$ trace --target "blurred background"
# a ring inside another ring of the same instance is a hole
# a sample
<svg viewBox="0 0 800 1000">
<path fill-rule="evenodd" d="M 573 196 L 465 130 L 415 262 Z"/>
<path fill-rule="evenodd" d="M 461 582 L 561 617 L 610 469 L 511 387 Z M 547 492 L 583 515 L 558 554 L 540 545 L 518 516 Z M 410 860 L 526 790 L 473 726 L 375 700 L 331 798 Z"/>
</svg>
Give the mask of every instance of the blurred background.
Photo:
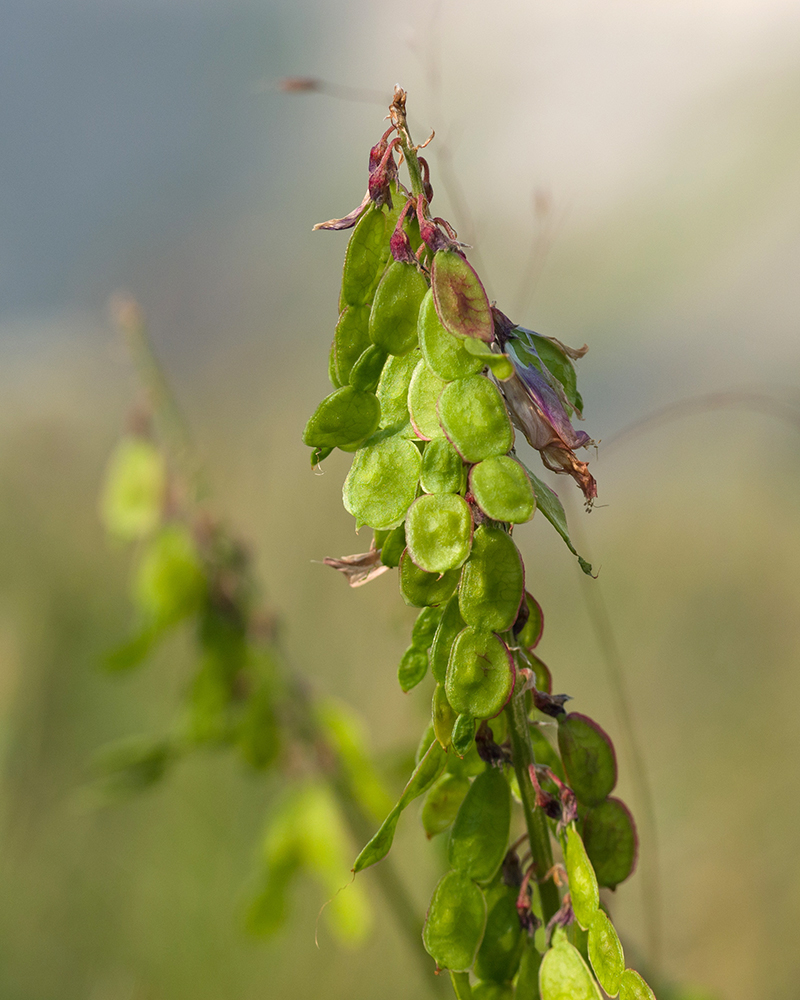
<svg viewBox="0 0 800 1000">
<path fill-rule="evenodd" d="M 429 688 L 402 696 L 394 675 L 414 614 L 403 606 L 390 573 L 358 592 L 311 560 L 365 549 L 339 499 L 348 457 L 334 454 L 314 477 L 299 434 L 323 394 L 346 234 L 310 233 L 313 223 L 350 211 L 365 190 L 366 162 L 396 81 L 409 91 L 410 122 L 418 142 L 437 129 L 429 150 L 438 209 L 470 244 L 491 298 L 521 323 L 591 351 L 578 366 L 601 500 L 588 518 L 573 500 L 576 541 L 598 568 L 657 807 L 658 846 L 645 840 L 641 863 L 661 870 L 665 976 L 706 998 L 796 998 L 798 975 L 800 776 L 800 446 L 797 424 L 749 396 L 724 409 L 694 406 L 636 436 L 615 436 L 656 409 L 708 393 L 757 392 L 790 404 L 800 401 L 800 7 L 790 0 L 523 0 L 423 2 L 378 6 L 365 0 L 4 0 L 0 6 L 0 386 L 0 995 L 7 1000 L 207 1000 L 289 996 L 418 997 L 424 985 L 376 895 L 376 931 L 358 954 L 342 951 L 323 930 L 313 942 L 320 893 L 301 892 L 284 935 L 267 944 L 246 938 L 241 920 L 275 783 L 248 774 L 228 755 L 198 754 L 151 794 L 110 810 L 85 810 L 80 794 L 93 753 L 109 739 L 163 728 L 172 717 L 186 668 L 181 639 L 139 675 L 107 677 L 99 664 L 129 630 L 129 554 L 105 542 L 96 509 L 104 463 L 137 390 L 128 356 L 108 317 L 108 296 L 124 287 L 143 303 L 157 350 L 191 424 L 212 490 L 211 505 L 253 545 L 265 594 L 284 619 L 287 649 L 319 691 L 340 696 L 363 712 L 379 759 L 416 742 L 426 716 Z M 556 684 L 615 737 L 620 755 L 620 793 L 638 813 L 629 754 L 577 565 L 545 522 L 517 532 L 547 624 L 541 650 Z M 426 843 L 412 810 L 401 825 L 396 853 L 423 910 L 442 863 Z M 630 957 L 647 965 L 640 871 L 610 901 Z M 280 93 L 277 80 L 301 74 L 328 80 L 340 95 Z"/>
</svg>

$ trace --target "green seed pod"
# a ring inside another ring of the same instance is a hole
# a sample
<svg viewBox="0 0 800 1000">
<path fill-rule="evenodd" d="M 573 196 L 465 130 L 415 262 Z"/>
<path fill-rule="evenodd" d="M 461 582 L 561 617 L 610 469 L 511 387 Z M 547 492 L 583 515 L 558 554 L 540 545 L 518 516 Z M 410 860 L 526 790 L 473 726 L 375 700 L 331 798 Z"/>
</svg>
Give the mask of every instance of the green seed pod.
<svg viewBox="0 0 800 1000">
<path fill-rule="evenodd" d="M 628 809 L 619 799 L 611 797 L 586 812 L 583 825 L 583 841 L 600 885 L 613 889 L 632 874 L 636 866 L 638 850 L 638 840 L 634 821 Z"/>
<path fill-rule="evenodd" d="M 409 554 L 417 566 L 429 573 L 441 573 L 458 568 L 464 563 L 470 553 L 473 524 L 469 507 L 464 499 L 456 494 L 428 494 L 420 497 L 411 505 L 406 516 L 406 536 Z"/>
<path fill-rule="evenodd" d="M 198 612 L 205 601 L 207 586 L 205 572 L 190 532 L 182 524 L 168 524 L 147 541 L 133 583 L 133 598 L 147 623 L 158 628 L 167 627 Z"/>
<path fill-rule="evenodd" d="M 510 420 L 501 396 L 495 385 L 481 374 L 445 384 L 440 391 L 437 408 L 439 422 L 445 434 L 465 462 L 476 463 L 494 456 L 505 455 L 513 445 L 514 435 Z"/>
<path fill-rule="evenodd" d="M 460 613 L 458 595 L 454 594 L 445 605 L 441 620 L 434 637 L 430 658 L 431 671 L 435 680 L 444 685 L 449 658 L 455 638 L 467 627 Z"/>
<path fill-rule="evenodd" d="M 514 679 L 513 660 L 506 645 L 493 633 L 467 627 L 459 635 L 453 644 L 447 670 L 445 685 L 448 700 L 456 712 L 466 714 L 478 719 L 491 718 L 499 713 L 507 702 L 513 689 Z"/>
<path fill-rule="evenodd" d="M 603 990 L 611 996 L 616 996 L 625 967 L 623 950 L 617 934 L 610 920 L 603 910 L 598 909 L 589 929 L 588 946 L 588 953 L 593 970 Z"/>
<path fill-rule="evenodd" d="M 553 935 L 553 945 L 543 957 L 539 972 L 539 980 L 541 1000 L 601 1000 L 598 987 L 585 962 L 576 948 L 568 942 L 561 928 L 557 928 Z"/>
<path fill-rule="evenodd" d="M 390 355 L 383 369 L 377 388 L 377 396 L 381 405 L 381 427 L 401 428 L 409 422 L 408 399 L 409 384 L 414 370 L 420 359 L 419 351 L 412 351 L 402 356 Z"/>
<path fill-rule="evenodd" d="M 565 860 L 569 882 L 571 901 L 576 920 L 585 931 L 591 926 L 599 905 L 599 891 L 596 877 L 582 840 L 572 824 L 567 830 L 566 841 Z"/>
<path fill-rule="evenodd" d="M 521 631 L 517 634 L 516 643 L 520 647 L 531 650 L 537 646 L 541 638 L 543 631 L 544 622 L 542 609 L 530 593 L 526 592 L 525 597 L 528 613 L 528 618 Z"/>
<path fill-rule="evenodd" d="M 510 628 L 516 620 L 524 592 L 524 571 L 521 556 L 511 537 L 500 528 L 486 524 L 479 527 L 474 534 L 471 555 L 464 568 L 459 595 L 460 611 L 465 622 L 474 628 L 489 631 L 502 632 Z"/>
<path fill-rule="evenodd" d="M 342 311 L 339 317 L 331 350 L 330 369 L 331 380 L 335 385 L 344 386 L 349 384 L 351 371 L 355 363 L 371 345 L 368 332 L 369 306 L 355 307 L 347 306 Z"/>
<path fill-rule="evenodd" d="M 453 595 L 460 578 L 460 570 L 453 570 L 443 574 L 429 573 L 416 566 L 406 549 L 401 557 L 400 566 L 400 592 L 405 602 L 412 607 L 423 607 L 443 604 Z"/>
<path fill-rule="evenodd" d="M 474 972 L 479 979 L 500 983 L 505 983 L 515 977 L 527 938 L 523 935 L 516 906 L 517 890 L 504 884 L 501 879 L 497 879 L 485 891 L 488 910 L 487 924 L 482 943 L 475 963 Z"/>
<path fill-rule="evenodd" d="M 355 389 L 374 393 L 377 388 L 383 368 L 388 356 L 383 349 L 375 345 L 370 345 L 357 360 L 350 372 L 350 383 Z"/>
<path fill-rule="evenodd" d="M 447 830 L 452 824 L 462 802 L 470 787 L 470 781 L 465 777 L 446 772 L 437 781 L 428 792 L 421 813 L 421 821 L 426 834 L 429 839 Z"/>
<path fill-rule="evenodd" d="M 325 398 L 309 420 L 304 431 L 303 440 L 306 445 L 317 448 L 343 448 L 354 447 L 371 435 L 377 429 L 380 419 L 380 404 L 374 393 L 361 391 L 349 386 L 344 386 Z"/>
<path fill-rule="evenodd" d="M 477 982 L 472 988 L 472 996 L 473 1000 L 513 1000 L 515 994 L 513 987 L 510 983 L 488 982 Z"/>
<path fill-rule="evenodd" d="M 539 1000 L 540 996 L 539 987 L 539 970 L 542 956 L 535 946 L 533 939 L 528 937 L 524 944 L 524 948 L 519 965 L 519 969 L 516 980 L 516 995 L 522 1000 Z"/>
<path fill-rule="evenodd" d="M 388 266 L 377 288 L 370 313 L 369 334 L 373 343 L 392 355 L 404 355 L 417 346 L 417 320 L 421 303 L 428 290 L 427 282 L 416 266 L 395 261 Z"/>
<path fill-rule="evenodd" d="M 367 305 L 372 301 L 375 290 L 382 275 L 389 252 L 389 238 L 392 230 L 387 228 L 387 214 L 372 205 L 364 214 L 357 224 L 349 241 L 345 256 L 340 304 L 355 307 Z"/>
<path fill-rule="evenodd" d="M 435 688 L 432 700 L 432 719 L 435 737 L 444 749 L 450 748 L 452 740 L 452 732 L 456 719 L 456 715 L 448 701 L 443 684 L 439 683 Z"/>
<path fill-rule="evenodd" d="M 511 523 L 524 523 L 532 518 L 535 508 L 534 493 L 529 479 L 523 467 L 511 457 L 503 455 L 489 458 L 473 466 L 469 478 L 470 490 L 482 511 L 493 520 Z"/>
<path fill-rule="evenodd" d="M 571 713 L 558 718 L 558 740 L 560 752 L 568 782 L 582 805 L 598 806 L 613 790 L 617 779 L 617 768 L 615 752 L 610 739 L 598 724 L 583 714 Z"/>
<path fill-rule="evenodd" d="M 450 871 L 442 878 L 434 890 L 423 931 L 423 942 L 427 951 L 440 967 L 458 971 L 468 971 L 473 964 L 481 941 L 486 923 L 487 912 L 486 903 L 481 889 L 468 877 L 459 871 Z"/>
<path fill-rule="evenodd" d="M 547 694 L 552 694 L 552 678 L 549 669 L 543 661 L 533 653 L 529 651 L 526 657 L 527 665 L 533 670 L 535 677 L 535 683 L 538 690 Z"/>
<path fill-rule="evenodd" d="M 404 653 L 398 668 L 398 680 L 402 691 L 407 692 L 420 683 L 424 678 L 428 669 L 428 652 L 411 645 Z"/>
<path fill-rule="evenodd" d="M 462 255 L 452 251 L 445 250 L 435 253 L 431 268 L 431 285 L 437 313 L 444 328 L 455 336 L 476 338 L 489 344 L 494 338 L 494 325 L 487 294 L 475 271 Z"/>
<path fill-rule="evenodd" d="M 381 563 L 391 568 L 395 568 L 399 565 L 402 554 L 406 547 L 405 534 L 405 526 L 404 523 L 389 531 L 381 548 Z"/>
<path fill-rule="evenodd" d="M 427 442 L 423 451 L 420 481 L 423 490 L 428 494 L 443 493 L 461 493 L 466 483 L 466 470 L 461 458 L 446 438 L 439 437 Z"/>
<path fill-rule="evenodd" d="M 511 796 L 509 786 L 501 769 L 488 768 L 475 779 L 457 814 L 448 843 L 448 861 L 451 866 L 478 882 L 488 882 L 495 876 L 507 851 L 511 812 Z"/>
<path fill-rule="evenodd" d="M 394 528 L 404 520 L 406 512 L 416 494 L 421 463 L 419 451 L 411 441 L 396 435 L 385 436 L 383 431 L 357 452 L 343 488 L 344 507 L 356 518 L 358 527 L 365 524 L 375 529 Z"/>
<path fill-rule="evenodd" d="M 121 440 L 115 448 L 108 462 L 100 505 L 101 516 L 107 530 L 115 536 L 126 541 L 144 538 L 156 529 L 161 519 L 167 485 L 166 462 L 163 454 L 152 442 L 143 438 L 130 436 Z"/>
<path fill-rule="evenodd" d="M 418 437 L 427 440 L 442 437 L 444 433 L 440 425 L 437 410 L 437 402 L 446 383 L 431 371 L 423 359 L 418 362 L 409 384 L 408 405 L 411 422 Z"/>
<path fill-rule="evenodd" d="M 473 716 L 469 714 L 461 713 L 457 717 L 453 726 L 452 735 L 452 749 L 459 758 L 463 758 L 474 744 L 475 730 L 475 720 Z"/>
<path fill-rule="evenodd" d="M 412 645 L 419 649 L 428 650 L 431 646 L 443 612 L 443 607 L 429 607 L 422 610 L 418 616 L 412 630 Z"/>
<path fill-rule="evenodd" d="M 442 326 L 437 315 L 432 291 L 429 290 L 422 302 L 418 320 L 418 331 L 420 347 L 423 355 L 429 367 L 437 376 L 446 381 L 468 377 L 481 371 L 484 366 L 484 361 L 468 352 L 464 340 L 454 336 Z"/>
<path fill-rule="evenodd" d="M 648 985 L 638 973 L 631 969 L 626 969 L 620 978 L 619 1000 L 656 1000 L 655 995 Z"/>
</svg>

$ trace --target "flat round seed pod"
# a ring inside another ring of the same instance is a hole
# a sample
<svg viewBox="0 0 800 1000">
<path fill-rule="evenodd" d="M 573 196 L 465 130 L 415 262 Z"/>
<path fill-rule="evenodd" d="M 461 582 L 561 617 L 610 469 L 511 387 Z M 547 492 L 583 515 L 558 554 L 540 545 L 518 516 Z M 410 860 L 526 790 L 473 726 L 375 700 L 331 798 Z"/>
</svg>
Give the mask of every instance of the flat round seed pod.
<svg viewBox="0 0 800 1000">
<path fill-rule="evenodd" d="M 470 878 L 457 871 L 450 871 L 440 881 L 434 890 L 423 931 L 423 942 L 427 951 L 440 967 L 456 971 L 466 971 L 472 966 L 482 938 L 486 922 L 487 912 L 486 904 L 482 891 Z"/>
<path fill-rule="evenodd" d="M 586 930 L 591 926 L 599 905 L 599 891 L 596 877 L 582 840 L 577 832 L 571 824 L 567 830 L 565 861 L 569 880 L 570 896 L 575 917 L 581 927 Z"/>
<path fill-rule="evenodd" d="M 444 328 L 453 335 L 476 338 L 489 343 L 494 339 L 494 324 L 487 294 L 476 272 L 462 255 L 453 251 L 441 250 L 434 255 L 431 270 L 431 285 L 437 313 Z"/>
<path fill-rule="evenodd" d="M 442 775 L 428 792 L 421 811 L 421 823 L 428 839 L 447 830 L 452 824 L 462 802 L 470 787 L 469 778 L 447 772 Z"/>
<path fill-rule="evenodd" d="M 475 732 L 475 720 L 473 716 L 465 713 L 460 713 L 456 718 L 453 727 L 451 738 L 452 748 L 457 757 L 464 758 L 474 744 Z"/>
<path fill-rule="evenodd" d="M 586 964 L 577 949 L 567 941 L 562 932 L 560 935 L 553 934 L 554 944 L 543 957 L 539 972 L 539 981 L 541 1000 L 600 1000 L 600 992 Z"/>
<path fill-rule="evenodd" d="M 620 985 L 619 1000 L 656 1000 L 655 995 L 648 985 L 638 973 L 631 969 L 626 969 L 620 979 Z"/>
<path fill-rule="evenodd" d="M 477 956 L 474 971 L 478 978 L 500 984 L 512 980 L 517 972 L 527 936 L 523 936 L 516 905 L 518 889 L 503 884 L 502 879 L 497 879 L 484 891 L 488 909 L 487 924 L 482 943 Z"/>
<path fill-rule="evenodd" d="M 388 266 L 376 289 L 369 320 L 369 336 L 373 343 L 392 355 L 404 355 L 417 346 L 417 321 L 421 303 L 428 290 L 427 282 L 416 266 L 396 261 Z"/>
<path fill-rule="evenodd" d="M 448 862 L 452 868 L 456 869 L 478 882 L 488 882 L 495 876 L 507 851 L 511 812 L 511 796 L 509 786 L 501 769 L 489 768 L 476 777 L 457 814 L 448 843 Z"/>
<path fill-rule="evenodd" d="M 452 732 L 456 719 L 456 714 L 448 703 L 443 683 L 437 683 L 432 700 L 432 721 L 434 733 L 436 738 L 444 749 L 450 747 L 452 740 Z"/>
<path fill-rule="evenodd" d="M 617 782 L 617 766 L 615 752 L 610 739 L 603 729 L 591 719 L 579 713 L 570 713 L 558 718 L 558 738 L 559 748 L 568 782 L 575 793 L 580 803 L 591 806 L 599 805 L 612 791 Z"/>
<path fill-rule="evenodd" d="M 411 645 L 405 652 L 398 667 L 398 681 L 403 691 L 407 692 L 423 680 L 428 670 L 428 656 L 427 651 Z"/>
<path fill-rule="evenodd" d="M 527 619 L 521 630 L 517 633 L 516 640 L 518 646 L 531 650 L 537 646 L 542 636 L 544 623 L 542 610 L 540 606 L 530 593 L 526 592 L 525 597 L 527 612 Z"/>
<path fill-rule="evenodd" d="M 395 568 L 399 565 L 402 554 L 405 550 L 406 546 L 405 537 L 405 524 L 401 524 L 387 533 L 385 541 L 381 547 L 381 563 L 391 568 Z"/>
<path fill-rule="evenodd" d="M 413 351 L 403 356 L 390 355 L 382 370 L 376 393 L 381 405 L 381 427 L 400 427 L 409 422 L 408 399 L 409 384 L 415 368 L 420 359 L 419 351 Z"/>
<path fill-rule="evenodd" d="M 429 607 L 422 610 L 418 616 L 412 629 L 411 644 L 419 649 L 428 650 L 431 646 L 443 612 L 443 607 Z"/>
<path fill-rule="evenodd" d="M 423 452 L 420 483 L 425 493 L 461 493 L 466 483 L 466 469 L 459 455 L 445 437 L 439 437 L 428 441 Z"/>
<path fill-rule="evenodd" d="M 409 554 L 417 566 L 430 573 L 441 573 L 460 567 L 468 557 L 471 545 L 473 525 L 470 509 L 464 498 L 456 494 L 431 494 L 421 496 L 412 503 L 406 516 L 406 537 Z"/>
<path fill-rule="evenodd" d="M 394 528 L 401 523 L 416 493 L 421 463 L 419 452 L 413 442 L 397 435 L 384 436 L 375 435 L 379 439 L 358 449 L 343 488 L 344 507 L 356 518 L 358 528 L 365 523 L 374 529 Z"/>
<path fill-rule="evenodd" d="M 350 371 L 350 385 L 361 391 L 375 392 L 384 366 L 388 356 L 383 349 L 375 345 L 370 345 L 357 360 Z"/>
<path fill-rule="evenodd" d="M 486 362 L 467 351 L 463 340 L 451 334 L 442 326 L 437 315 L 432 291 L 430 289 L 423 299 L 418 318 L 418 332 L 420 348 L 427 363 L 433 372 L 446 381 L 468 377 L 481 371 Z"/>
<path fill-rule="evenodd" d="M 524 571 L 521 557 L 511 537 L 500 528 L 485 524 L 475 530 L 471 555 L 464 567 L 459 595 L 460 612 L 465 622 L 474 628 L 490 632 L 502 632 L 510 628 L 516 620 L 524 591 Z"/>
<path fill-rule="evenodd" d="M 127 436 L 117 444 L 107 466 L 101 501 L 101 515 L 106 529 L 118 537 L 127 541 L 144 538 L 156 529 L 161 520 L 167 485 L 167 472 L 165 456 L 153 442 L 139 437 Z"/>
<path fill-rule="evenodd" d="M 586 850 L 594 868 L 599 885 L 613 889 L 632 874 L 636 866 L 638 851 L 638 840 L 635 823 L 627 807 L 618 798 L 610 797 L 594 808 L 587 810 L 583 826 L 583 839 Z"/>
<path fill-rule="evenodd" d="M 400 560 L 400 592 L 405 602 L 412 607 L 424 607 L 442 604 L 450 598 L 458 585 L 461 570 L 455 570 L 440 574 L 427 572 L 416 566 L 406 549 Z"/>
<path fill-rule="evenodd" d="M 370 206 L 356 225 L 347 247 L 343 270 L 341 301 L 343 305 L 362 306 L 371 302 L 377 285 L 382 275 L 389 251 L 389 238 L 390 234 L 387 230 L 387 215 L 380 209 Z"/>
<path fill-rule="evenodd" d="M 430 653 L 430 661 L 431 671 L 435 680 L 440 684 L 444 684 L 451 650 L 456 637 L 462 632 L 466 625 L 460 613 L 458 595 L 454 594 L 446 604 L 438 627 L 436 631 Z"/>
<path fill-rule="evenodd" d="M 475 375 L 468 378 L 448 383 L 441 390 L 437 406 L 438 418 L 444 433 L 464 460 L 469 463 L 476 463 L 488 458 L 506 454 L 512 446 L 514 438 L 511 423 L 501 396 L 495 385 L 482 375 Z"/>
<path fill-rule="evenodd" d="M 444 433 L 440 425 L 437 410 L 437 403 L 446 383 L 433 373 L 422 358 L 417 365 L 410 380 L 408 395 L 408 407 L 411 421 L 418 437 L 428 440 L 443 436 Z"/>
<path fill-rule="evenodd" d="M 449 703 L 457 713 L 469 715 L 477 719 L 491 718 L 499 713 L 507 702 L 513 689 L 514 679 L 513 660 L 505 644 L 493 633 L 468 627 L 456 638 L 450 654 L 445 683 L 445 689 Z"/>
<path fill-rule="evenodd" d="M 603 910 L 598 909 L 589 929 L 588 940 L 588 955 L 595 974 L 603 990 L 611 996 L 616 996 L 620 988 L 620 983 L 625 967 L 623 950 L 617 934 L 610 920 Z"/>
<path fill-rule="evenodd" d="M 371 344 L 368 329 L 370 306 L 353 307 L 347 305 L 339 316 L 332 345 L 330 366 L 332 370 L 331 375 L 332 381 L 335 377 L 338 385 L 343 386 L 349 383 L 351 370 L 357 360 Z"/>
<path fill-rule="evenodd" d="M 489 518 L 498 521 L 518 524 L 530 520 L 535 510 L 535 499 L 530 480 L 520 463 L 509 456 L 503 455 L 488 458 L 472 467 L 469 478 L 470 491 L 481 509 Z"/>
<path fill-rule="evenodd" d="M 313 448 L 326 448 L 355 446 L 369 436 L 377 429 L 380 419 L 380 403 L 373 393 L 360 391 L 350 386 L 343 386 L 324 399 L 307 423 L 303 436 L 304 443 Z"/>
</svg>

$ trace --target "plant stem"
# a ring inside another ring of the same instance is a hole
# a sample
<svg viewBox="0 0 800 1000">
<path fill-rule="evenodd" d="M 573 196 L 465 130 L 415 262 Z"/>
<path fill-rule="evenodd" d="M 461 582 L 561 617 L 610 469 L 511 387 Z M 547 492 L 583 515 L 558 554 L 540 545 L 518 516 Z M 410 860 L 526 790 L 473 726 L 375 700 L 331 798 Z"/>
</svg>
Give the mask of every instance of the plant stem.
<svg viewBox="0 0 800 1000">
<path fill-rule="evenodd" d="M 528 768 L 535 762 L 525 702 L 525 691 L 514 694 L 506 709 L 506 713 L 511 741 L 514 767 L 520 791 L 536 878 L 540 879 L 539 888 L 544 921 L 546 924 L 561 906 L 557 887 L 550 873 L 554 865 L 549 831 L 544 812 L 536 806 L 535 795 Z"/>
<path fill-rule="evenodd" d="M 114 317 L 127 342 L 136 371 L 148 397 L 153 416 L 160 423 L 162 433 L 190 491 L 192 503 L 208 494 L 194 450 L 191 434 L 163 368 L 155 353 L 148 331 L 144 315 L 138 303 L 133 299 L 119 296 L 112 303 Z"/>
<path fill-rule="evenodd" d="M 392 104 L 390 108 L 390 115 L 392 123 L 396 126 L 411 183 L 412 192 L 415 196 L 424 195 L 422 175 L 416 148 L 413 144 L 407 127 L 406 110 L 406 92 L 399 87 L 396 87 Z"/>
</svg>

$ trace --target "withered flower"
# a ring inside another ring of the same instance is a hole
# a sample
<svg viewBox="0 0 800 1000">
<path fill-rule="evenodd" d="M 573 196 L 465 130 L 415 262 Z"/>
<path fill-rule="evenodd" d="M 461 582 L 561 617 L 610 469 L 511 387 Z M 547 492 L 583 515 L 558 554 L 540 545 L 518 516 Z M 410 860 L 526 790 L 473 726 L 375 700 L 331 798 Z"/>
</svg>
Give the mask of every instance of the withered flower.
<svg viewBox="0 0 800 1000">
<path fill-rule="evenodd" d="M 496 340 L 511 359 L 515 370 L 511 378 L 498 383 L 514 423 L 522 432 L 532 447 L 540 452 L 544 465 L 553 472 L 570 475 L 578 483 L 589 505 L 597 495 L 596 481 L 589 472 L 587 463 L 577 459 L 574 449 L 590 446 L 594 443 L 586 432 L 574 430 L 567 409 L 578 409 L 567 400 L 564 388 L 541 361 L 537 364 L 530 358 L 539 357 L 529 331 L 515 325 L 500 311 L 493 307 Z M 586 352 L 567 349 L 557 341 L 553 341 L 567 357 L 579 357 Z"/>
</svg>

